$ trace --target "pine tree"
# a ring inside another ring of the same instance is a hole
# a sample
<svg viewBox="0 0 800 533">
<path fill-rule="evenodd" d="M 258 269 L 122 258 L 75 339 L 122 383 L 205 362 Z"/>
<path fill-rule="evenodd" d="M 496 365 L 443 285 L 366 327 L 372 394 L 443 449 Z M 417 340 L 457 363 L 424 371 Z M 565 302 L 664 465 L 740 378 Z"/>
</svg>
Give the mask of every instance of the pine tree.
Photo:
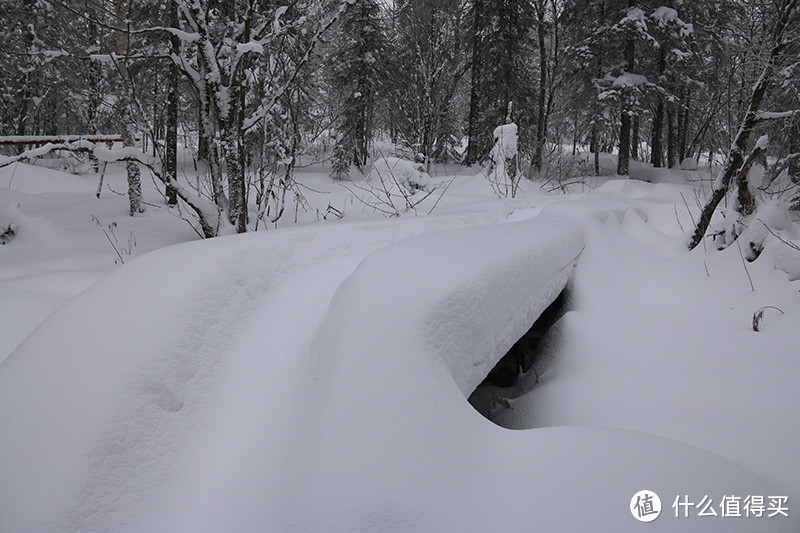
<svg viewBox="0 0 800 533">
<path fill-rule="evenodd" d="M 478 70 L 473 72 L 470 114 L 469 162 L 477 161 L 486 157 L 491 146 L 492 133 L 496 125 L 503 122 L 508 102 L 512 102 L 517 112 L 514 121 L 518 124 L 522 146 L 526 145 L 537 135 L 533 128 L 537 121 L 543 118 L 537 114 L 535 86 L 530 81 L 537 78 L 533 63 L 536 46 L 531 28 L 537 28 L 538 23 L 529 0 L 482 0 L 482 4 L 476 1 L 473 11 L 473 28 L 476 33 L 473 39 L 473 69 L 477 61 Z"/>
<path fill-rule="evenodd" d="M 380 15 L 380 4 L 375 0 L 356 0 L 347 6 L 340 19 L 338 30 L 338 39 L 331 83 L 334 92 L 340 99 L 341 117 L 336 128 L 337 138 L 334 152 L 332 177 L 343 180 L 349 176 L 350 165 L 354 165 L 363 171 L 369 157 L 369 144 L 373 136 L 376 93 L 384 72 L 384 59 L 385 46 Z"/>
</svg>

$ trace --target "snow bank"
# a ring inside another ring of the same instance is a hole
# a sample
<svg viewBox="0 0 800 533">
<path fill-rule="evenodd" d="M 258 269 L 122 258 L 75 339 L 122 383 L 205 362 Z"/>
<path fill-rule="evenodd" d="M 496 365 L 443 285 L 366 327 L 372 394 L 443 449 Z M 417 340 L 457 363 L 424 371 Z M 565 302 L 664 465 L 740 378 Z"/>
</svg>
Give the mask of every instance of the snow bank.
<svg viewBox="0 0 800 533">
<path fill-rule="evenodd" d="M 669 505 L 677 495 L 720 497 L 724 494 L 781 494 L 780 490 L 735 464 L 691 446 L 636 432 L 584 427 L 545 428 L 511 433 L 477 415 L 463 396 L 559 291 L 583 245 L 583 232 L 564 216 L 492 225 L 488 217 L 471 216 L 404 219 L 391 222 L 335 225 L 229 237 L 168 248 L 133 260 L 53 313 L 0 367 L 0 518 L 3 531 L 488 531 L 492 530 L 623 531 L 638 527 L 628 507 L 633 493 L 648 488 L 662 496 L 665 509 L 650 530 L 751 531 L 769 520 L 673 518 Z M 769 518 L 770 531 L 797 531 L 797 519 Z M 628 257 L 614 249 L 616 266 Z M 641 231 L 631 214 L 628 229 Z M 567 201 L 571 210 L 588 207 Z"/>
<path fill-rule="evenodd" d="M 530 327 L 538 316 L 561 292 L 583 247 L 581 228 L 564 220 L 538 220 L 434 233 L 405 240 L 371 254 L 340 289 L 329 316 L 333 322 L 325 329 L 335 338 L 318 341 L 325 345 L 350 342 L 348 336 L 360 343 L 367 342 L 365 336 L 374 336 L 370 343 L 394 346 L 393 337 L 409 346 L 418 345 L 419 353 L 430 352 L 443 357 L 454 380 L 465 397 L 469 396 L 497 362 Z M 355 326 L 359 331 L 348 331 Z"/>
<path fill-rule="evenodd" d="M 648 82 L 647 77 L 637 74 L 627 72 L 614 79 L 613 83 L 613 87 L 635 87 L 647 84 Z"/>
<path fill-rule="evenodd" d="M 394 184 L 401 186 L 408 192 L 412 193 L 418 190 L 427 190 L 431 183 L 431 177 L 425 172 L 423 164 L 396 157 L 387 156 L 378 158 L 373 162 L 367 179 L 376 186 L 380 186 L 381 182 L 385 182 L 390 189 Z"/>
<path fill-rule="evenodd" d="M 593 428 L 547 428 L 524 432 L 509 432 L 487 422 L 465 403 L 464 394 L 473 384 L 471 366 L 480 367 L 488 359 L 486 350 L 499 349 L 520 330 L 492 322 L 513 309 L 521 316 L 544 300 L 560 274 L 538 273 L 548 263 L 565 265 L 578 248 L 580 231 L 557 220 L 543 220 L 454 232 L 409 239 L 370 255 L 338 289 L 316 341 L 312 364 L 316 382 L 307 411 L 316 414 L 305 421 L 301 440 L 309 446 L 302 474 L 309 477 L 298 496 L 313 505 L 304 513 L 299 530 L 486 531 L 490 530 L 613 531 L 632 530 L 637 524 L 626 507 L 631 495 L 645 486 L 663 495 L 666 516 L 652 526 L 658 531 L 676 530 L 669 506 L 677 494 L 727 494 L 769 490 L 769 484 L 733 464 L 695 448 L 641 434 Z M 387 266 L 410 256 L 417 258 L 412 271 L 395 276 L 392 284 L 381 283 Z M 723 520 L 703 524 L 703 531 L 750 531 L 752 523 Z M 775 530 L 790 530 L 793 524 L 775 520 Z M 540 263 L 533 249 L 554 254 Z M 526 274 L 545 283 L 527 285 Z M 502 331 L 496 338 L 486 324 Z"/>
<path fill-rule="evenodd" d="M 59 192 L 68 192 L 93 194 L 97 186 L 96 177 L 79 176 L 22 163 L 14 163 L 8 166 L 0 168 L 0 188 L 27 194 L 37 194 Z"/>
<path fill-rule="evenodd" d="M 247 461 L 263 461 L 271 468 L 287 459 L 277 444 L 272 448 L 264 440 L 291 438 L 295 408 L 284 401 L 304 380 L 275 370 L 287 366 L 286 359 L 307 362 L 308 344 L 337 284 L 372 250 L 417 233 L 447 229 L 475 222 L 475 217 L 445 219 L 412 219 L 393 224 L 341 225 L 217 239 L 163 249 L 130 262 L 50 315 L 0 366 L 0 493 L 0 516 L 11 531 L 54 531 L 107 529 L 160 530 L 144 526 L 177 516 L 185 519 L 183 499 L 188 480 L 201 475 L 194 489 L 206 496 L 214 491 L 212 473 L 192 462 L 199 457 L 207 464 L 222 462 L 232 448 L 218 427 L 231 425 L 230 436 L 261 422 L 268 428 L 235 445 L 258 444 L 259 451 L 244 455 Z M 285 314 L 290 302 L 299 304 L 304 315 Z M 20 246 L 30 241 L 23 235 L 7 246 Z M 248 413 L 257 421 L 231 416 L 231 412 Z M 242 344 L 246 331 L 256 332 L 256 338 Z M 248 388 L 242 383 L 253 376 L 262 378 Z M 37 227 L 23 215 L 21 227 Z M 216 412 L 214 405 L 232 406 L 230 410 Z M 261 324 L 264 315 L 279 318 Z M 39 234 L 57 234 L 55 227 Z"/>
<path fill-rule="evenodd" d="M 698 162 L 696 158 L 690 156 L 685 158 L 681 161 L 680 166 L 681 170 L 688 171 L 694 171 L 698 170 L 699 166 Z"/>
</svg>

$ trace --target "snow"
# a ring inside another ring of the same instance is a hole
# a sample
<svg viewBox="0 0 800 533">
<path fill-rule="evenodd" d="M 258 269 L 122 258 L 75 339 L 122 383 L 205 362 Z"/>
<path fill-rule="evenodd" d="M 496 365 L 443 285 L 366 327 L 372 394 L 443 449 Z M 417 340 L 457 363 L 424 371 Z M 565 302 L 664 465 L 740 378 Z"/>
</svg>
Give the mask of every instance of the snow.
<svg viewBox="0 0 800 533">
<path fill-rule="evenodd" d="M 431 182 L 430 176 L 425 172 L 423 164 L 392 156 L 381 156 L 373 161 L 368 175 L 367 180 L 377 186 L 384 181 L 390 189 L 393 185 L 398 185 L 408 192 L 413 192 L 419 190 L 425 190 L 430 186 Z"/>
<path fill-rule="evenodd" d="M 662 496 L 663 514 L 647 528 L 662 531 L 797 531 L 800 518 L 793 507 L 800 490 L 800 414 L 797 282 L 775 266 L 800 264 L 799 253 L 767 233 L 762 255 L 744 268 L 737 248 L 686 251 L 685 237 L 698 210 L 683 204 L 696 190 L 675 171 L 631 167 L 632 179 L 594 178 L 582 193 L 547 196 L 525 180 L 516 200 L 496 200 L 482 176 L 459 172 L 434 215 L 386 219 L 356 209 L 347 190 L 326 180 L 327 170 L 305 170 L 310 203 L 340 206 L 345 218 L 314 222 L 313 210 L 297 226 L 202 241 L 146 186 L 147 214 L 127 218 L 127 198 L 110 193 L 94 199 L 97 175 L 75 176 L 18 163 L 0 170 L 0 213 L 19 228 L 16 239 L 0 247 L 1 351 L 0 380 L 0 526 L 3 531 L 486 531 L 490 530 L 627 531 L 640 527 L 627 508 L 633 493 L 646 488 Z M 493 411 L 494 424 L 475 411 L 465 397 L 567 282 L 570 309 L 547 335 L 535 385 L 526 373 L 515 389 L 496 389 L 510 407 Z M 724 495 L 788 495 L 789 517 L 735 518 L 676 518 L 671 504 L 684 495 L 695 502 L 712 497 L 717 514 Z M 757 211 L 783 239 L 798 240 L 800 228 L 777 203 Z M 115 252 L 89 215 L 113 224 L 121 247 L 133 231 L 138 245 L 115 267 Z M 106 180 L 114 190 L 124 190 L 124 166 L 110 163 Z M 752 313 L 767 305 L 783 310 L 765 315 L 760 332 L 751 331 Z M 431 170 L 431 187 L 454 178 Z"/>
<path fill-rule="evenodd" d="M 512 123 L 496 127 L 493 133 L 493 138 L 498 151 L 498 157 L 502 155 L 504 159 L 510 158 L 517 154 L 517 149 L 518 129 L 516 124 Z"/>
<path fill-rule="evenodd" d="M 627 72 L 615 78 L 613 82 L 613 87 L 635 87 L 647 84 L 648 81 L 646 77 L 641 75 Z"/>
<path fill-rule="evenodd" d="M 45 136 L 34 135 L 28 136 L 0 136 L 0 144 L 40 144 L 44 142 L 54 142 L 68 143 L 78 141 L 83 141 L 90 140 L 93 142 L 102 142 L 104 141 L 111 142 L 120 140 L 120 135 L 109 135 L 94 134 L 85 136 L 77 135 L 67 135 Z"/>
<path fill-rule="evenodd" d="M 191 44 L 195 43 L 201 39 L 201 35 L 196 32 L 189 32 L 183 31 L 177 28 L 167 27 L 160 27 L 159 30 L 165 31 L 174 36 L 178 38 L 185 44 Z"/>
<path fill-rule="evenodd" d="M 664 26 L 671 23 L 673 24 L 677 24 L 680 29 L 680 36 L 690 36 L 693 32 L 693 25 L 685 22 L 678 17 L 678 13 L 675 9 L 665 6 L 660 6 L 651 14 L 651 18 L 659 23 L 660 25 Z"/>
<path fill-rule="evenodd" d="M 685 158 L 681 161 L 680 166 L 681 170 L 690 171 L 696 171 L 698 168 L 698 162 L 696 158 L 690 156 Z"/>
<path fill-rule="evenodd" d="M 679 20 L 677 11 L 675 9 L 665 6 L 660 6 L 652 13 L 651 17 L 655 20 L 662 24 Z"/>
<path fill-rule="evenodd" d="M 488 178 L 495 186 L 496 191 L 502 195 L 507 196 L 509 182 L 512 197 L 516 195 L 517 183 L 519 179 L 519 173 L 516 168 L 511 169 L 507 169 L 509 162 L 517 156 L 518 150 L 518 130 L 517 125 L 513 123 L 497 126 L 493 132 L 493 137 L 494 143 L 489 155 L 492 165 L 490 166 Z"/>
<path fill-rule="evenodd" d="M 756 114 L 757 120 L 765 120 L 786 119 L 791 118 L 800 113 L 800 110 L 788 110 L 790 111 L 777 112 L 773 112 L 761 111 Z"/>
<path fill-rule="evenodd" d="M 285 13 L 288 9 L 288 6 L 281 6 L 276 9 L 274 17 L 273 26 L 273 31 L 276 33 L 280 32 L 281 27 L 280 23 L 280 19 Z"/>
<path fill-rule="evenodd" d="M 647 32 L 647 27 L 646 18 L 644 13 L 639 7 L 629 7 L 626 12 L 626 16 L 620 21 L 619 25 L 630 25 L 641 32 Z"/>
<path fill-rule="evenodd" d="M 237 44 L 236 49 L 238 55 L 243 55 L 247 53 L 252 52 L 258 54 L 262 54 L 264 50 L 263 51 L 263 46 L 261 43 L 254 41 L 249 41 L 251 42 L 241 44 Z"/>
</svg>

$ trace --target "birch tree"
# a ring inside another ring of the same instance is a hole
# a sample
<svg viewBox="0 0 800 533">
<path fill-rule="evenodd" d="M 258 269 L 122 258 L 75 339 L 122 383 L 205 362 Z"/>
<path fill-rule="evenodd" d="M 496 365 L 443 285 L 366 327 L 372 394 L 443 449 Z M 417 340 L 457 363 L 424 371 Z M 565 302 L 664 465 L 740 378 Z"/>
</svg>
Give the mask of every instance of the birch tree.
<svg viewBox="0 0 800 533">
<path fill-rule="evenodd" d="M 124 147 L 136 147 L 136 126 L 134 121 L 135 111 L 135 89 L 129 69 L 129 58 L 130 30 L 128 22 L 128 9 L 129 5 L 127 0 L 114 0 L 114 18 L 116 47 L 113 59 L 122 81 L 119 97 L 117 102 L 121 133 Z M 131 216 L 145 211 L 142 203 L 141 172 L 137 163 L 129 160 L 125 163 L 126 167 L 128 187 L 129 209 Z"/>
<path fill-rule="evenodd" d="M 246 135 L 272 114 L 281 98 L 294 84 L 311 57 L 322 36 L 337 19 L 346 3 L 341 3 L 331 11 L 322 2 L 314 0 L 296 2 L 288 6 L 275 7 L 265 0 L 237 0 L 218 6 L 210 0 L 175 0 L 178 4 L 182 29 L 171 32 L 182 39 L 181 54 L 173 54 L 173 59 L 192 83 L 198 95 L 203 134 L 209 147 L 209 165 L 214 200 L 237 232 L 247 232 L 247 181 L 248 159 Z M 269 88 L 257 102 L 248 99 L 258 68 L 276 75 L 266 80 Z M 298 60 L 289 63 L 281 61 L 280 54 L 293 53 Z M 292 64 L 292 71 L 275 73 L 274 66 Z M 227 184 L 227 197 L 224 189 L 223 170 Z"/>
</svg>

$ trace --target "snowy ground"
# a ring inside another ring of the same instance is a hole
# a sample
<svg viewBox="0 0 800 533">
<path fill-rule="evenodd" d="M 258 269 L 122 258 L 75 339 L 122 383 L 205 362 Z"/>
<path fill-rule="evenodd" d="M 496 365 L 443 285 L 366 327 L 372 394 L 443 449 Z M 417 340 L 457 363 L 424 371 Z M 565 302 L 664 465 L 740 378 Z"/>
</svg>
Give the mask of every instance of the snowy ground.
<svg viewBox="0 0 800 533">
<path fill-rule="evenodd" d="M 17 235 L 0 253 L 0 509 L 0 531 L 386 531 L 589 530 L 798 531 L 800 486 L 799 285 L 787 275 L 800 264 L 800 254 L 773 238 L 759 259 L 745 266 L 737 248 L 685 251 L 685 233 L 691 230 L 697 174 L 635 168 L 634 180 L 592 179 L 569 194 L 547 195 L 526 182 L 517 200 L 498 200 L 486 181 L 459 168 L 432 172 L 434 185 L 457 177 L 431 215 L 435 194 L 410 215 L 388 220 L 353 200 L 354 189 L 332 184 L 322 168 L 302 172 L 310 210 L 290 208 L 277 229 L 204 241 L 149 187 L 145 216 L 127 218 L 127 200 L 106 188 L 96 200 L 97 177 L 19 165 L 0 169 L 0 218 L 18 225 Z M 569 275 L 569 311 L 546 336 L 543 354 L 535 363 L 540 382 L 529 372 L 514 389 L 496 389 L 491 423 L 475 411 L 465 397 L 556 295 Z M 662 497 L 662 515 L 649 525 L 636 522 L 629 509 L 632 495 L 645 488 Z M 764 515 L 744 517 L 747 497 L 764 496 Z M 125 191 L 121 170 L 114 168 L 107 178 L 111 190 Z M 760 333 L 752 330 L 752 314 L 765 305 L 767 309 Z M 797 221 L 780 235 L 800 239 Z M 739 502 L 742 518 L 720 516 Z M 329 205 L 345 214 L 320 220 Z M 672 509 L 676 497 L 695 505 Z"/>
</svg>

